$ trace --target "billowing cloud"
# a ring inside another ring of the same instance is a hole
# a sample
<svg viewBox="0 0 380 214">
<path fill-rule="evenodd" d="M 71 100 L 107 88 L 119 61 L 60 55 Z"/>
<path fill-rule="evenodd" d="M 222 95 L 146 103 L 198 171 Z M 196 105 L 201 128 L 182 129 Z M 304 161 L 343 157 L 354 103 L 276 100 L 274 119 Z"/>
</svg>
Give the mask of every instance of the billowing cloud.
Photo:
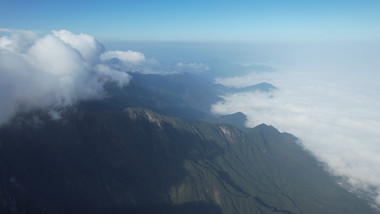
<svg viewBox="0 0 380 214">
<path fill-rule="evenodd" d="M 97 64 L 99 65 L 95 66 L 95 70 L 99 78 L 104 78 L 102 79 L 110 80 L 115 82 L 121 87 L 122 87 L 128 84 L 130 79 L 131 79 L 130 75 L 124 72 L 120 72 L 110 68 L 111 67 L 105 66 L 107 65 Z"/>
<path fill-rule="evenodd" d="M 133 65 L 137 65 L 145 61 L 145 55 L 139 52 L 129 50 L 127 51 L 110 51 L 106 52 L 101 55 L 101 60 L 104 61 L 113 59 L 117 59 L 124 63 L 133 64 Z"/>
<path fill-rule="evenodd" d="M 223 97 L 224 101 L 215 104 L 212 108 L 213 112 L 219 114 L 228 114 L 240 111 L 246 114 L 248 118 L 247 126 L 253 127 L 261 123 L 271 124 L 283 131 L 289 132 L 300 138 L 306 149 L 310 151 L 321 161 L 325 163 L 328 171 L 339 177 L 354 190 L 367 191 L 380 208 L 380 134 L 379 130 L 380 124 L 380 87 L 378 83 L 380 79 L 380 64 L 377 59 L 379 54 L 375 55 L 372 50 L 363 57 L 364 51 L 358 53 L 361 58 L 348 58 L 332 64 L 326 63 L 321 56 L 317 59 L 319 64 L 300 67 L 284 68 L 283 72 L 263 73 L 256 73 L 241 77 L 226 79 L 219 79 L 217 82 L 236 87 L 249 85 L 264 81 L 268 81 L 274 84 L 279 89 L 270 93 L 252 92 L 234 94 Z M 344 63 L 341 69 L 339 63 Z M 330 65 L 334 69 L 329 69 Z"/>
<path fill-rule="evenodd" d="M 99 55 L 104 51 L 104 47 L 99 43 L 95 40 L 95 38 L 89 35 L 81 33 L 82 34 L 77 35 L 73 34 L 70 32 L 66 30 L 61 30 L 59 31 L 53 31 L 53 35 L 60 39 L 67 44 L 69 44 L 73 49 L 77 50 L 87 63 L 91 63 L 96 64 L 99 60 Z"/>
<path fill-rule="evenodd" d="M 15 51 L 22 52 L 26 51 L 34 42 L 37 38 L 37 36 L 34 32 L 30 31 L 18 30 L 14 31 L 9 29 L 2 29 L 2 31 L 11 34 L 8 36 L 4 36 L 0 37 L 0 46 L 2 49 L 6 49 Z"/>
<path fill-rule="evenodd" d="M 102 45 L 95 40 L 92 36 L 84 34 L 77 35 L 65 30 L 55 31 L 40 38 L 32 32 L 26 31 L 13 31 L 9 30 L 7 35 L 0 37 L 0 125 L 7 121 L 18 112 L 25 112 L 40 109 L 44 109 L 48 111 L 53 118 L 59 118 L 59 111 L 63 108 L 71 105 L 80 100 L 97 99 L 101 98 L 104 94 L 103 87 L 104 81 L 114 81 L 121 86 L 126 85 L 131 78 L 128 74 L 111 69 L 105 64 L 101 62 L 100 57 L 104 49 Z"/>
</svg>

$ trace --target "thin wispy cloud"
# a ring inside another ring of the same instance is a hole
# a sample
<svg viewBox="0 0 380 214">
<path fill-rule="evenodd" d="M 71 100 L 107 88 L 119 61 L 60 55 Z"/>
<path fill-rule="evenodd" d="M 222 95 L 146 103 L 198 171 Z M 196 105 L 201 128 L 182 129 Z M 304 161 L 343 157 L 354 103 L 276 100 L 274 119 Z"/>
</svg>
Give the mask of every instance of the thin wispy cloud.
<svg viewBox="0 0 380 214">
<path fill-rule="evenodd" d="M 195 72 L 207 71 L 211 69 L 210 68 L 209 65 L 208 65 L 204 63 L 199 63 L 195 62 L 187 63 L 180 62 L 176 64 L 178 65 L 177 66 L 181 69 L 186 69 L 184 70 L 188 69 L 192 71 L 192 72 L 196 71 Z"/>
</svg>

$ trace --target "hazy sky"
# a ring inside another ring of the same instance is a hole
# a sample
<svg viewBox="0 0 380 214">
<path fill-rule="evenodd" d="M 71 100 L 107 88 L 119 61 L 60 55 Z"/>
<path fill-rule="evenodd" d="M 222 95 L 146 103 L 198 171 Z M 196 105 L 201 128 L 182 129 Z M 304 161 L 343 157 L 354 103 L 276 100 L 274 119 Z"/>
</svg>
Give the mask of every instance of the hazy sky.
<svg viewBox="0 0 380 214">
<path fill-rule="evenodd" d="M 188 0 L 163 0 L 159 1 L 135 0 L 111 1 L 73 0 L 58 1 L 54 0 L 36 0 L 32 1 L 20 0 L 0 0 L 0 28 L 32 30 L 47 33 L 53 30 L 67 29 L 74 33 L 87 33 L 100 40 L 136 40 L 173 41 L 215 41 L 250 42 L 279 42 L 344 41 L 362 41 L 371 42 L 380 40 L 380 0 L 326 0 L 312 1 L 290 0 L 267 0 L 263 1 L 245 0 L 204 0 L 200 1 Z"/>
</svg>

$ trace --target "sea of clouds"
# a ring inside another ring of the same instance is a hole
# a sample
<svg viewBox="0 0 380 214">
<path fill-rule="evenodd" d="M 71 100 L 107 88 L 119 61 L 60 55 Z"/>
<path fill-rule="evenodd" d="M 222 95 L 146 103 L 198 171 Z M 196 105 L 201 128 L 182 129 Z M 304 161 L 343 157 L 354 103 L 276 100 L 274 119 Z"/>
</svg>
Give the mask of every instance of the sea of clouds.
<svg viewBox="0 0 380 214">
<path fill-rule="evenodd" d="M 278 66 L 277 72 L 253 73 L 245 76 L 225 79 L 217 79 L 216 82 L 233 87 L 241 87 L 255 84 L 265 81 L 273 84 L 279 89 L 269 93 L 259 92 L 249 92 L 224 95 L 223 100 L 212 107 L 212 111 L 217 114 L 228 114 L 240 111 L 248 116 L 247 127 L 253 127 L 262 123 L 270 124 L 283 131 L 291 133 L 299 138 L 307 150 L 311 151 L 317 158 L 325 164 L 328 171 L 341 178 L 355 190 L 368 192 L 378 207 L 380 203 L 380 83 L 380 52 L 373 47 L 356 47 L 319 48 L 306 48 L 296 51 L 288 51 L 286 61 L 291 62 L 282 67 Z"/>
</svg>

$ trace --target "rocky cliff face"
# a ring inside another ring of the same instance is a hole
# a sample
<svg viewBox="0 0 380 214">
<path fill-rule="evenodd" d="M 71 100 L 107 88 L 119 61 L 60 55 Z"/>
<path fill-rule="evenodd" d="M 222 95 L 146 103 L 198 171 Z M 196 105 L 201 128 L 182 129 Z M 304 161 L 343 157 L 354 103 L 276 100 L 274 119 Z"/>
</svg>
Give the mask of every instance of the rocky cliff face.
<svg viewBox="0 0 380 214">
<path fill-rule="evenodd" d="M 264 125 L 244 131 L 227 124 L 212 124 L 162 116 L 148 109 L 136 108 L 128 108 L 123 111 L 79 111 L 68 112 L 63 121 L 54 121 L 40 117 L 39 123 L 31 122 L 36 115 L 21 119 L 17 119 L 10 124 L 0 129 L 0 213 L 371 213 L 375 212 L 366 203 L 347 192 L 338 185 L 325 173 L 314 159 L 297 144 L 292 135 L 280 133 L 272 127 Z"/>
</svg>

